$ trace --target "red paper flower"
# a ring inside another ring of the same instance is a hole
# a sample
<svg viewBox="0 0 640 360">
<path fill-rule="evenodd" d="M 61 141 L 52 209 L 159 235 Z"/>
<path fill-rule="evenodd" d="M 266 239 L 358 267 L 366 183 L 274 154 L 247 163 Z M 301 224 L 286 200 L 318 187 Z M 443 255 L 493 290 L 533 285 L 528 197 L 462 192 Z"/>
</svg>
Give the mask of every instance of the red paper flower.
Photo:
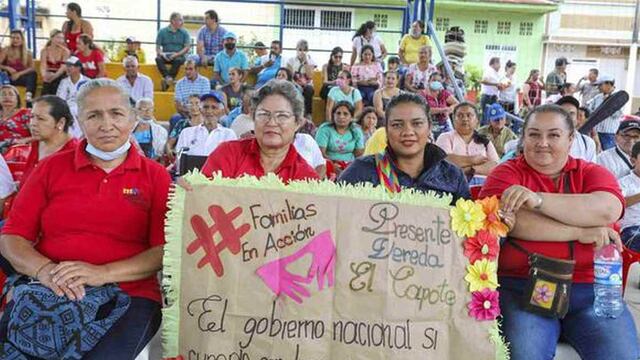
<svg viewBox="0 0 640 360">
<path fill-rule="evenodd" d="M 472 300 L 468 305 L 469 311 L 469 315 L 480 321 L 495 320 L 498 315 L 500 315 L 499 298 L 499 293 L 486 288 L 481 291 L 476 291 L 472 292 Z"/>
<path fill-rule="evenodd" d="M 476 233 L 476 235 L 467 239 L 464 244 L 464 255 L 468 258 L 470 263 L 473 264 L 477 260 L 484 259 L 495 260 L 499 251 L 499 245 L 496 236 L 485 230 L 481 230 Z"/>
</svg>

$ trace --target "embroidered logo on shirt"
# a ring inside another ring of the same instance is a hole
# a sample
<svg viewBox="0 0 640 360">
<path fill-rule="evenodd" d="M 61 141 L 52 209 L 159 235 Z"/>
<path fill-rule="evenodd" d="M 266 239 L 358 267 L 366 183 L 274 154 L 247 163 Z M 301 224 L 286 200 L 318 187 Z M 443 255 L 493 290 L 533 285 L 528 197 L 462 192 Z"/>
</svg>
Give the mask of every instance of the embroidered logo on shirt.
<svg viewBox="0 0 640 360">
<path fill-rule="evenodd" d="M 123 191 L 123 195 L 128 196 L 135 196 L 133 197 L 140 195 L 140 190 L 137 188 L 123 188 L 122 193 Z"/>
</svg>

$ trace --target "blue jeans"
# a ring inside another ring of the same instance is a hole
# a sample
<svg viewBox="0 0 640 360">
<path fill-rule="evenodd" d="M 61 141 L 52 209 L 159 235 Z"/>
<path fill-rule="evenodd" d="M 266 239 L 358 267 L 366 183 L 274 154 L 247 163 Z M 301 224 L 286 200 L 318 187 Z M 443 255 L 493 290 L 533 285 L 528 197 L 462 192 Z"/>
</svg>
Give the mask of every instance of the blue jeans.
<svg viewBox="0 0 640 360">
<path fill-rule="evenodd" d="M 161 308 L 159 303 L 145 298 L 137 297 L 132 297 L 130 305 L 126 312 L 111 328 L 94 348 L 83 357 L 84 360 L 134 359 L 141 352 L 157 331 L 161 322 Z M 7 306 L 0 321 L 0 339 L 5 342 L 7 338 L 7 328 L 9 320 L 8 314 L 13 307 L 13 302 L 10 302 Z M 37 359 L 27 355 L 26 359 Z M 109 303 L 102 306 L 105 307 L 109 305 Z"/>
<path fill-rule="evenodd" d="M 510 349 L 512 360 L 550 360 L 554 358 L 557 344 L 560 339 L 570 344 L 577 352 L 583 360 L 637 360 L 639 355 L 636 327 L 627 306 L 620 317 L 613 319 L 596 317 L 593 309 L 594 293 L 592 284 L 574 283 L 571 290 L 569 310 L 564 319 L 549 318 L 528 312 L 521 308 L 522 294 L 527 280 L 502 277 L 499 280 L 500 306 L 502 313 L 502 330 Z"/>
<path fill-rule="evenodd" d="M 601 143 L 602 149 L 603 151 L 607 150 L 616 146 L 615 138 L 615 134 L 598 132 L 598 136 Z"/>
<path fill-rule="evenodd" d="M 625 246 L 631 250 L 636 252 L 640 252 L 640 226 L 630 226 L 625 228 L 621 232 L 621 238 L 622 242 Z"/>
</svg>

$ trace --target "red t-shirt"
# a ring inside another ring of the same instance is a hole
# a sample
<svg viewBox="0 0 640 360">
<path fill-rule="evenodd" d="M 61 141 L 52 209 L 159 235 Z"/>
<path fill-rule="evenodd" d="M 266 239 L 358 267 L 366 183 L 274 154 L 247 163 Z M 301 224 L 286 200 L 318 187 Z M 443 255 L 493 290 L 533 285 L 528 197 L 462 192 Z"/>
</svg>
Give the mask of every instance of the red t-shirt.
<svg viewBox="0 0 640 360">
<path fill-rule="evenodd" d="M 31 136 L 29 128 L 30 115 L 31 113 L 30 109 L 22 108 L 17 111 L 13 116 L 4 121 L 0 121 L 0 141 L 4 141 L 10 139 L 18 139 L 25 138 Z"/>
<path fill-rule="evenodd" d="M 207 160 L 202 169 L 202 173 L 210 178 L 214 172 L 221 171 L 223 177 L 232 178 L 240 177 L 245 174 L 260 178 L 266 174 L 260 162 L 260 153 L 259 146 L 254 137 L 250 139 L 238 140 L 225 142 L 218 146 L 215 151 L 208 156 Z M 317 179 L 319 178 L 316 172 L 298 153 L 293 145 L 290 145 L 288 153 L 282 163 L 274 173 L 283 181 L 287 182 L 294 180 Z"/>
<path fill-rule="evenodd" d="M 565 174 L 569 173 L 571 193 L 582 194 L 604 191 L 611 193 L 619 198 L 624 207 L 624 198 L 615 177 L 605 168 L 597 164 L 570 157 L 565 167 L 556 187 L 552 179 L 536 171 L 527 164 L 523 156 L 519 156 L 496 167 L 489 175 L 479 195 L 482 198 L 495 195 L 500 196 L 510 185 L 521 185 L 536 192 L 553 193 L 564 193 L 564 186 Z M 506 242 L 500 250 L 498 271 L 499 275 L 525 278 L 528 277 L 529 266 L 526 255 Z M 582 244 L 575 241 L 574 246 L 574 251 L 576 263 L 574 274 L 574 282 L 583 283 L 593 283 L 593 244 Z M 517 240 L 519 244 L 530 252 L 538 253 L 555 258 L 568 259 L 570 256 L 568 243 L 560 243 L 540 241 L 531 241 Z M 541 229 L 540 237 L 544 239 L 544 229 Z"/>
<path fill-rule="evenodd" d="M 124 163 L 108 173 L 92 164 L 85 150 L 86 140 L 72 150 L 58 153 L 44 159 L 33 172 L 17 196 L 10 215 L 2 230 L 3 234 L 17 235 L 35 243 L 35 249 L 55 262 L 77 260 L 99 265 L 130 258 L 152 247 L 161 246 L 165 243 L 164 226 L 170 178 L 167 172 L 160 164 L 139 155 L 135 147 L 131 148 Z M 146 279 L 119 283 L 120 287 L 131 296 L 148 298 L 160 302 L 160 294 L 157 278 L 154 274 Z"/>
<path fill-rule="evenodd" d="M 87 77 L 92 79 L 96 78 L 99 72 L 98 64 L 104 63 L 104 57 L 102 52 L 97 49 L 93 49 L 87 57 L 81 51 L 77 51 L 75 55 L 81 61 L 82 65 L 83 74 Z"/>
<path fill-rule="evenodd" d="M 22 184 L 24 184 L 31 173 L 39 164 L 39 141 L 35 141 L 31 143 L 31 148 L 26 162 L 21 181 Z M 64 146 L 55 153 L 50 155 L 51 156 L 55 154 L 74 149 L 79 144 L 79 139 L 71 138 Z"/>
</svg>

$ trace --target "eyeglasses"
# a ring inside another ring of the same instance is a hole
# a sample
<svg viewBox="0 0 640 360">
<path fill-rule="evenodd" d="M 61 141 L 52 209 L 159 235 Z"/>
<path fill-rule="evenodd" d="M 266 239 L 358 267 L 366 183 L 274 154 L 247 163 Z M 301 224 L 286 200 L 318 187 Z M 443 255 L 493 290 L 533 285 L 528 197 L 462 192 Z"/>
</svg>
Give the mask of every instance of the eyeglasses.
<svg viewBox="0 0 640 360">
<path fill-rule="evenodd" d="M 273 118 L 278 125 L 281 125 L 287 122 L 292 118 L 293 118 L 293 114 L 289 112 L 284 111 L 268 112 L 270 111 L 259 110 L 261 111 L 256 111 L 255 116 L 255 121 L 260 123 L 265 124 L 269 122 L 269 120 Z"/>
</svg>

